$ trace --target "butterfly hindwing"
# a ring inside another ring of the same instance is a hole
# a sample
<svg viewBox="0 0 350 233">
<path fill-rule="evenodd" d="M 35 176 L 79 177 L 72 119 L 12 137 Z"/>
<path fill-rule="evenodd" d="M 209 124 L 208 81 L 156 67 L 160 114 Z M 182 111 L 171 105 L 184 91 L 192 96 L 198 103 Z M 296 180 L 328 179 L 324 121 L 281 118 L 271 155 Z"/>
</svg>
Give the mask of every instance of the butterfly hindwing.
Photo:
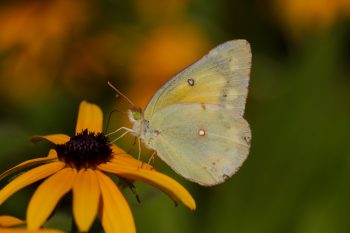
<svg viewBox="0 0 350 233">
<path fill-rule="evenodd" d="M 218 105 L 194 103 L 176 104 L 168 106 L 157 112 L 153 116 L 149 121 L 149 128 L 148 133 L 145 137 L 145 144 L 156 150 L 159 157 L 167 163 L 171 168 L 184 177 L 190 180 L 206 186 L 214 185 L 222 182 L 227 178 L 233 175 L 247 157 L 250 145 L 250 139 L 251 135 L 248 123 L 239 115 Z"/>
</svg>

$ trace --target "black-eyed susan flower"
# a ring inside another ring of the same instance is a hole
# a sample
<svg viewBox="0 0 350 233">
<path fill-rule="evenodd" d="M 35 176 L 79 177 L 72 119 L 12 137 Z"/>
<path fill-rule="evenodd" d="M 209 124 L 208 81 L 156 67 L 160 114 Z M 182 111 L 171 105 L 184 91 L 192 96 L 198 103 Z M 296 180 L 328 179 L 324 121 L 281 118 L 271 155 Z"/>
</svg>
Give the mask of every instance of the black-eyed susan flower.
<svg viewBox="0 0 350 233">
<path fill-rule="evenodd" d="M 24 221 L 15 217 L 7 215 L 3 215 L 1 216 L 0 217 L 0 232 L 3 233 L 63 233 L 62 231 L 50 229 L 39 229 L 34 231 L 30 231 L 23 228 L 18 227 L 25 224 L 25 222 Z"/>
<path fill-rule="evenodd" d="M 195 202 L 185 188 L 171 178 L 157 171 L 151 166 L 135 159 L 116 146 L 109 144 L 108 138 L 101 133 L 103 113 L 98 106 L 83 101 L 80 105 L 76 129 L 76 135 L 72 137 L 62 134 L 33 137 L 33 141 L 47 140 L 55 144 L 55 148 L 50 151 L 47 157 L 38 158 L 26 161 L 12 168 L 0 175 L 0 179 L 22 168 L 39 164 L 41 165 L 31 169 L 14 179 L 0 191 L 0 205 L 17 191 L 39 180 L 45 179 L 36 190 L 29 203 L 27 210 L 27 226 L 29 230 L 38 230 L 48 218 L 61 198 L 69 191 L 73 191 L 73 215 L 79 231 L 87 232 L 98 214 L 103 227 L 106 233 L 120 232 L 131 233 L 136 232 L 133 218 L 129 206 L 118 187 L 106 173 L 111 173 L 129 180 L 138 180 L 153 185 L 166 193 L 173 199 L 181 202 L 191 209 L 195 209 Z"/>
</svg>

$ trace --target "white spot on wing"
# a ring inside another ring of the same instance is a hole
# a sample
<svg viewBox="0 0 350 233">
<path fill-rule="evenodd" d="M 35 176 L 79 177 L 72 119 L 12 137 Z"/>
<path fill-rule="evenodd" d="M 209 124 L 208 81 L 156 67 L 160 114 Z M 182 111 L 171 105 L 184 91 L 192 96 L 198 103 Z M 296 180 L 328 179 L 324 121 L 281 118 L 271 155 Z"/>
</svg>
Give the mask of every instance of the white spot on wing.
<svg viewBox="0 0 350 233">
<path fill-rule="evenodd" d="M 206 134 L 205 130 L 203 129 L 199 129 L 198 131 L 198 135 L 201 136 L 205 136 Z"/>
</svg>

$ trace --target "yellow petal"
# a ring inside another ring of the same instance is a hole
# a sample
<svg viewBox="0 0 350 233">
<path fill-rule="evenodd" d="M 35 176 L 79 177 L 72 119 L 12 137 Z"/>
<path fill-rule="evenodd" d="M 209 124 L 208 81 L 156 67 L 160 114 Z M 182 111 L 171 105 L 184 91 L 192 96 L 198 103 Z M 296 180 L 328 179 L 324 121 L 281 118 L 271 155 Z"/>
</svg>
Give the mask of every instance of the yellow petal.
<svg viewBox="0 0 350 233">
<path fill-rule="evenodd" d="M 66 233 L 64 232 L 59 230 L 47 229 L 43 229 L 31 231 L 27 230 L 22 228 L 23 229 L 15 229 L 9 228 L 11 229 L 4 229 L 0 228 L 0 233 Z"/>
<path fill-rule="evenodd" d="M 117 164 L 115 160 L 114 163 L 110 163 L 100 164 L 98 167 L 104 171 L 108 172 L 113 173 L 124 178 L 134 180 L 139 180 L 152 185 L 158 188 L 169 195 L 172 199 L 177 200 L 181 202 L 186 206 L 193 210 L 197 207 L 194 200 L 187 190 L 177 182 L 173 179 L 161 173 L 154 170 L 145 169 L 141 167 L 135 167 L 127 166 L 124 164 Z"/>
<path fill-rule="evenodd" d="M 28 229 L 33 230 L 39 229 L 54 209 L 60 199 L 71 189 L 75 180 L 77 173 L 75 169 L 71 168 L 64 168 L 48 178 L 39 186 L 33 195 L 29 203 L 27 211 L 27 223 Z"/>
<path fill-rule="evenodd" d="M 52 158 L 57 158 L 57 154 L 56 150 L 52 149 L 50 149 L 48 154 L 47 157 Z"/>
<path fill-rule="evenodd" d="M 112 146 L 113 157 L 110 162 L 113 163 L 123 166 L 126 166 L 131 168 L 135 168 L 135 167 L 139 168 L 143 167 L 142 168 L 150 170 L 154 170 L 154 168 L 150 165 L 141 161 L 137 160 L 133 157 L 130 155 L 129 155 L 124 151 L 115 145 L 113 143 Z"/>
<path fill-rule="evenodd" d="M 122 149 L 116 145 L 115 144 L 111 144 L 112 148 L 114 154 L 118 155 L 119 154 L 126 154 L 126 152 Z"/>
<path fill-rule="evenodd" d="M 136 231 L 131 211 L 125 199 L 113 181 L 109 177 L 105 175 L 101 172 L 96 170 L 97 177 L 99 181 L 102 197 L 103 202 L 102 211 L 101 221 L 104 229 L 106 233 L 135 233 Z"/>
<path fill-rule="evenodd" d="M 95 132 L 102 132 L 103 115 L 101 110 L 97 105 L 89 103 L 83 100 L 80 104 L 76 128 L 76 133 L 80 133 L 82 130 L 87 129 L 90 131 Z"/>
<path fill-rule="evenodd" d="M 12 216 L 4 215 L 2 216 L 0 216 L 0 227 L 10 227 L 23 224 L 25 223 L 24 221 Z"/>
<path fill-rule="evenodd" d="M 42 157 L 40 158 L 39 158 L 28 160 L 19 164 L 16 166 L 9 169 L 0 175 L 0 181 L 4 178 L 20 170 L 31 166 L 40 164 L 54 161 L 57 158 L 51 157 Z"/>
<path fill-rule="evenodd" d="M 60 162 L 52 162 L 32 169 L 19 176 L 12 181 L 7 185 L 0 191 L 0 205 L 8 198 L 13 194 L 19 190 L 37 181 L 47 177 L 56 172 L 62 169 L 65 165 L 64 163 Z"/>
<path fill-rule="evenodd" d="M 45 140 L 55 144 L 64 144 L 70 140 L 70 137 L 68 135 L 62 134 L 53 134 L 51 135 L 39 136 L 35 136 L 31 137 L 31 142 L 36 143 L 40 141 L 41 141 Z"/>
<path fill-rule="evenodd" d="M 80 170 L 73 186 L 73 212 L 76 223 L 78 227 L 81 232 L 87 232 L 91 226 L 97 214 L 98 207 L 99 203 L 100 193 L 100 189 L 96 174 L 92 169 Z"/>
</svg>

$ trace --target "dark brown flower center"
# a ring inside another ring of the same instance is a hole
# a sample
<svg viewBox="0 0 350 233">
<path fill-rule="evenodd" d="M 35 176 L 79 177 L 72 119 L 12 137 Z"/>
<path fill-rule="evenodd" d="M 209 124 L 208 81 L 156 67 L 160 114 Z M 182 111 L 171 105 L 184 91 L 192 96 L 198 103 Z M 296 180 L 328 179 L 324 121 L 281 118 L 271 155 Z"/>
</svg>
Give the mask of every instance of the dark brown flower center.
<svg viewBox="0 0 350 233">
<path fill-rule="evenodd" d="M 57 152 L 59 160 L 64 162 L 70 166 L 78 169 L 83 168 L 95 168 L 99 164 L 104 163 L 110 160 L 112 156 L 112 150 L 109 143 L 109 138 L 102 133 L 98 133 L 90 132 L 86 129 L 79 133 L 70 139 L 71 140 L 64 144 L 59 144 L 54 148 Z"/>
</svg>

